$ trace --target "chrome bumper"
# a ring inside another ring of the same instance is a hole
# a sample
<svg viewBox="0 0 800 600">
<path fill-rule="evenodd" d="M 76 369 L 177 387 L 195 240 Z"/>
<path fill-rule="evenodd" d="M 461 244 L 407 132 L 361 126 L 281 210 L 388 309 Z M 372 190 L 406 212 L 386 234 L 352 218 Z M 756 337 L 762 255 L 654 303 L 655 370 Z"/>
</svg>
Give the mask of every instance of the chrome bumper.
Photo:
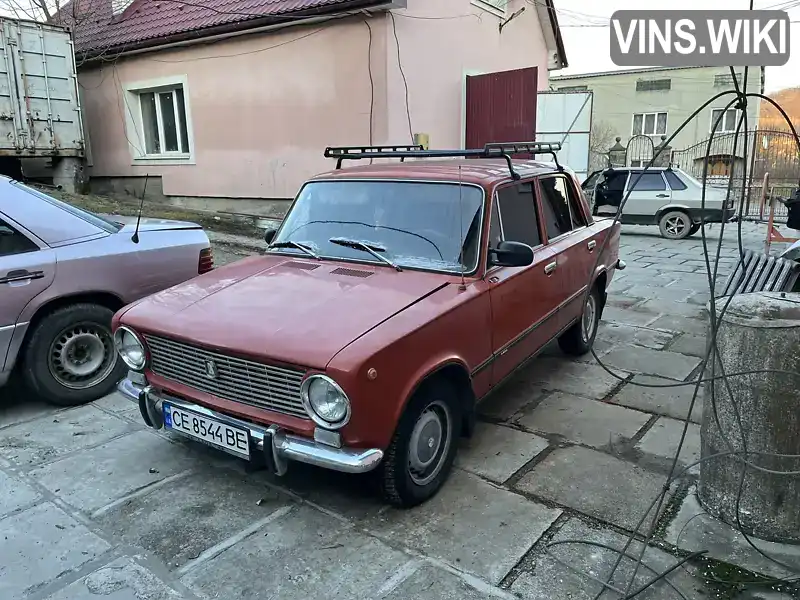
<svg viewBox="0 0 800 600">
<path fill-rule="evenodd" d="M 148 426 L 158 429 L 163 428 L 163 402 L 204 415 L 216 420 L 249 431 L 252 457 L 255 452 L 262 452 L 268 466 L 279 475 L 285 474 L 288 466 L 287 461 L 292 460 L 342 472 L 355 474 L 368 472 L 376 468 L 383 458 L 383 451 L 379 449 L 371 449 L 361 450 L 329 446 L 309 439 L 290 434 L 276 425 L 262 426 L 238 419 L 174 397 L 159 393 L 145 383 L 137 383 L 126 377 L 118 385 L 118 391 L 131 400 L 138 403 L 144 420 Z"/>
</svg>

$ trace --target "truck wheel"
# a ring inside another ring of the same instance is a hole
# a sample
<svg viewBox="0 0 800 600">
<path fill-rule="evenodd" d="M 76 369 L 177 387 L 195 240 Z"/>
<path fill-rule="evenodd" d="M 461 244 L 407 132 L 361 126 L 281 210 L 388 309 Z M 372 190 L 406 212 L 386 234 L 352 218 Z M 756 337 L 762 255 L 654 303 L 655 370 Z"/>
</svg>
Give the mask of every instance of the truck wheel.
<svg viewBox="0 0 800 600">
<path fill-rule="evenodd" d="M 45 401 L 60 406 L 76 406 L 90 402 L 110 393 L 126 371 L 124 363 L 117 358 L 110 327 L 113 310 L 94 304 L 82 303 L 61 308 L 44 317 L 36 326 L 29 339 L 23 356 L 23 376 L 27 385 Z"/>
<path fill-rule="evenodd" d="M 663 214 L 659 220 L 659 228 L 662 237 L 676 240 L 683 239 L 689 236 L 692 224 L 691 220 L 688 214 L 682 211 L 674 210 Z"/>
<path fill-rule="evenodd" d="M 584 355 L 590 351 L 597 333 L 601 310 L 600 294 L 598 288 L 594 286 L 588 296 L 580 319 L 558 338 L 558 342 L 561 349 L 565 354 L 580 356 Z"/>
<path fill-rule="evenodd" d="M 442 486 L 451 472 L 457 448 L 462 412 L 457 394 L 453 386 L 443 380 L 432 380 L 421 387 L 409 403 L 401 418 L 381 466 L 380 477 L 382 495 L 390 504 L 405 508 L 416 506 L 434 496 Z"/>
</svg>

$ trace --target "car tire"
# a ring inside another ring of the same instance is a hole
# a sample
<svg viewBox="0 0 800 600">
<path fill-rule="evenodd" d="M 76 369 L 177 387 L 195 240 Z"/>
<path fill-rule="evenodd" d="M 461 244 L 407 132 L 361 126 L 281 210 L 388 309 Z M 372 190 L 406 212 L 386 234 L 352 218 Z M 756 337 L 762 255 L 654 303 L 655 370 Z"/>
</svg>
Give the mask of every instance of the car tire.
<svg viewBox="0 0 800 600">
<path fill-rule="evenodd" d="M 581 318 L 558 338 L 559 347 L 566 355 L 581 356 L 587 354 L 591 349 L 596 338 L 602 307 L 601 294 L 596 284 L 586 298 Z"/>
<path fill-rule="evenodd" d="M 424 384 L 413 396 L 401 417 L 392 440 L 386 452 L 379 471 L 381 492 L 387 502 L 402 509 L 419 505 L 432 497 L 439 491 L 451 472 L 460 436 L 462 411 L 457 392 L 451 384 L 443 379 L 434 379 Z"/>
<path fill-rule="evenodd" d="M 115 350 L 111 328 L 112 309 L 95 304 L 81 303 L 60 308 L 45 316 L 34 328 L 24 350 L 22 369 L 23 378 L 28 387 L 48 403 L 60 406 L 76 406 L 88 403 L 109 394 L 127 371 L 123 361 L 119 359 Z"/>
<path fill-rule="evenodd" d="M 661 236 L 667 239 L 679 240 L 684 239 L 690 235 L 692 223 L 691 219 L 686 212 L 678 210 L 672 210 L 664 213 L 659 220 L 659 227 Z"/>
</svg>

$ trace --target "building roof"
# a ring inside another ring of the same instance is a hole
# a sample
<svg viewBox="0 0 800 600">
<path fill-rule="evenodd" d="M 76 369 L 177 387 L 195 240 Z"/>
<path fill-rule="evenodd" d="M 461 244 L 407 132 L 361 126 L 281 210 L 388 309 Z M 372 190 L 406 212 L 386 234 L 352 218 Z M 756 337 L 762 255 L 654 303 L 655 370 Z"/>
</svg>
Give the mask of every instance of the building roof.
<svg viewBox="0 0 800 600">
<path fill-rule="evenodd" d="M 729 67 L 693 66 L 687 67 L 653 67 L 633 69 L 624 69 L 609 71 L 553 76 L 549 80 L 563 81 L 573 79 L 581 79 L 593 77 L 600 77 L 644 73 L 656 73 L 669 71 L 694 69 L 692 70 L 713 68 L 727 70 Z"/>
<path fill-rule="evenodd" d="M 54 21 L 72 26 L 76 53 L 88 57 L 107 53 L 111 54 L 221 33 L 271 25 L 281 25 L 296 19 L 335 15 L 353 10 L 374 8 L 391 3 L 386 0 L 72 0 L 61 9 Z"/>
</svg>

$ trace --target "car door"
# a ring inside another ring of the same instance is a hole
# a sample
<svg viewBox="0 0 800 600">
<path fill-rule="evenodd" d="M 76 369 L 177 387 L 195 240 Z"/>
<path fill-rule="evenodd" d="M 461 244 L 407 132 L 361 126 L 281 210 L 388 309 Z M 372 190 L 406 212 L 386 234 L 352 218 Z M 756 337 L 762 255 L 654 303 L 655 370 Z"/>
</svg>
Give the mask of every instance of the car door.
<svg viewBox="0 0 800 600">
<path fill-rule="evenodd" d="M 55 253 L 17 224 L 0 213 L 0 367 L 5 365 L 7 353 L 15 330 L 18 325 L 18 317 L 28 303 L 52 283 L 55 271 Z"/>
<path fill-rule="evenodd" d="M 497 384 L 551 339 L 557 330 L 556 308 L 561 287 L 552 250 L 542 244 L 542 237 L 532 181 L 504 185 L 494 193 L 491 213 L 489 252 L 502 241 L 514 241 L 528 244 L 534 251 L 533 263 L 525 267 L 488 266 L 486 277 L 489 284 L 492 314 L 493 384 Z"/>
<path fill-rule="evenodd" d="M 557 257 L 557 269 L 560 273 L 560 281 L 563 287 L 560 298 L 558 319 L 560 329 L 564 329 L 582 314 L 582 298 L 589 281 L 599 243 L 596 233 L 589 227 L 588 218 L 579 199 L 579 193 L 571 177 L 564 174 L 554 174 L 539 177 L 539 193 L 548 241 Z"/>
<path fill-rule="evenodd" d="M 632 221 L 640 223 L 654 223 L 656 215 L 661 207 L 670 203 L 671 193 L 661 172 L 657 171 L 649 172 L 631 171 L 624 194 L 630 194 L 622 212 Z"/>
</svg>

